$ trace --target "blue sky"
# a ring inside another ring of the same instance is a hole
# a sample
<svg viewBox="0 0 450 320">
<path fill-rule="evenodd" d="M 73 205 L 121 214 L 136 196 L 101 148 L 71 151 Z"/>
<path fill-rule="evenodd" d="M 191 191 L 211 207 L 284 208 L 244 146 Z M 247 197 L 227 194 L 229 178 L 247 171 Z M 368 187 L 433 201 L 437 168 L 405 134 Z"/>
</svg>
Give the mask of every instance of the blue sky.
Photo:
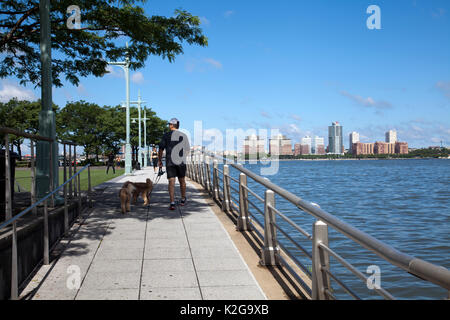
<svg viewBox="0 0 450 320">
<path fill-rule="evenodd" d="M 171 16 L 176 8 L 182 8 L 201 18 L 204 32 L 210 40 L 207 48 L 185 45 L 184 54 L 171 63 L 158 57 L 150 57 L 145 68 L 134 72 L 131 87 L 131 98 L 136 100 L 139 89 L 149 106 L 165 119 L 176 117 L 181 120 L 181 126 L 192 132 L 195 120 L 202 120 L 204 130 L 249 129 L 278 129 L 298 143 L 303 135 L 318 135 L 327 138 L 327 126 L 338 120 L 344 127 L 344 143 L 348 148 L 348 133 L 358 131 L 363 142 L 384 141 L 384 131 L 396 128 L 400 140 L 408 142 L 411 147 L 422 147 L 441 144 L 450 146 L 450 2 L 445 0 L 335 1 L 277 1 L 193 1 L 149 0 L 145 5 L 147 14 Z M 114 67 L 113 72 L 103 78 L 90 77 L 81 79 L 81 86 L 77 88 L 67 84 L 62 88 L 54 88 L 54 102 L 63 107 L 67 102 L 81 99 L 103 105 L 114 105 L 125 99 L 125 87 L 122 69 Z M 13 95 L 39 98 L 40 93 L 31 86 L 19 87 L 16 78 L 0 79 L 0 99 Z M 381 10 L 381 30 L 369 30 L 366 25 L 368 5 L 378 5 Z"/>
</svg>

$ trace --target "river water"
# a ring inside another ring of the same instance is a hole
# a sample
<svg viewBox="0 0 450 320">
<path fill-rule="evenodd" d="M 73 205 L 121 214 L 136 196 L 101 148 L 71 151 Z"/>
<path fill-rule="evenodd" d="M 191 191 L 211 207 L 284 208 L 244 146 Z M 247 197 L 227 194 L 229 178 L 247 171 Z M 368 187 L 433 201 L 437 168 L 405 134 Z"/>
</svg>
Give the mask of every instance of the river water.
<svg viewBox="0 0 450 320">
<path fill-rule="evenodd" d="M 321 208 L 332 215 L 405 253 L 438 265 L 450 268 L 450 160 L 438 159 L 410 159 L 406 160 L 280 161 L 278 173 L 267 177 L 273 182 L 305 200 L 319 204 Z M 373 274 L 366 271 L 369 266 L 374 265 L 380 268 L 380 286 L 399 299 L 444 299 L 448 293 L 439 287 L 416 278 L 391 265 L 334 230 L 329 228 L 329 246 L 368 277 Z M 331 257 L 331 271 L 363 299 L 380 298 L 362 282 Z M 311 234 L 314 218 L 277 196 L 276 207 Z M 311 242 L 278 218 L 277 222 L 285 227 L 289 234 L 311 252 Z M 278 232 L 280 242 L 294 251 L 297 258 L 309 269 L 312 262 Z M 340 299 L 351 298 L 332 280 L 333 293 Z M 263 197 L 264 189 L 249 178 L 249 187 Z M 263 164 L 245 164 L 246 168 L 260 175 Z M 250 211 L 262 222 L 262 216 L 250 206 Z M 231 176 L 238 178 L 238 171 L 231 168 Z M 258 200 L 250 195 L 250 200 L 257 204 Z M 232 187 L 237 188 L 237 184 L 232 181 Z M 238 197 L 234 190 L 233 196 Z M 262 209 L 262 205 L 256 205 Z"/>
</svg>

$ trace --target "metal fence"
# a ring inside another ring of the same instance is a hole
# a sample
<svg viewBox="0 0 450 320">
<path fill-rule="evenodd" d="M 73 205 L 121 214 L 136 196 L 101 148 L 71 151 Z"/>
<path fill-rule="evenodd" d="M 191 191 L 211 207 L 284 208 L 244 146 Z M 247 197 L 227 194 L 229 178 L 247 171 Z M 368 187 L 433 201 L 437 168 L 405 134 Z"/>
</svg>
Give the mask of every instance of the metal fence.
<svg viewBox="0 0 450 320">
<path fill-rule="evenodd" d="M 50 198 L 50 207 L 55 208 L 55 196 L 62 190 L 64 201 L 64 231 L 65 235 L 69 231 L 68 198 L 72 198 L 78 202 L 78 215 L 81 215 L 81 181 L 80 174 L 87 169 L 88 173 L 88 188 L 87 197 L 89 206 L 92 206 L 92 192 L 91 187 L 90 164 L 84 166 L 81 170 L 77 171 L 76 160 L 76 144 L 69 141 L 57 141 L 64 145 L 64 183 L 55 188 L 53 181 L 53 144 L 55 140 L 37 135 L 30 134 L 9 128 L 0 127 L 0 133 L 5 134 L 5 183 L 6 221 L 0 223 L 0 230 L 12 224 L 11 282 L 11 299 L 18 299 L 18 275 L 17 232 L 17 220 L 32 211 L 37 216 L 37 208 L 40 204 L 44 206 L 44 237 L 43 264 L 49 265 L 49 232 L 48 209 L 48 201 Z M 31 205 L 13 217 L 12 212 L 12 197 L 10 169 L 9 134 L 20 136 L 30 139 L 31 157 Z M 49 169 L 49 189 L 47 194 L 39 200 L 36 199 L 36 175 L 35 160 L 34 156 L 35 152 L 35 141 L 44 141 L 49 143 L 50 150 Z M 75 162 L 69 161 L 69 179 L 67 179 L 67 160 L 66 145 L 69 145 L 69 159 L 72 159 L 71 147 L 73 146 Z"/>
<path fill-rule="evenodd" d="M 304 200 L 264 178 L 252 172 L 239 164 L 228 163 L 226 158 L 222 170 L 219 169 L 219 162 L 214 156 L 200 153 L 192 153 L 188 160 L 187 169 L 188 177 L 202 185 L 215 201 L 221 204 L 223 211 L 234 214 L 237 219 L 237 230 L 244 232 L 252 230 L 263 240 L 260 264 L 267 266 L 283 266 L 300 284 L 312 299 L 328 300 L 335 299 L 331 285 L 331 279 L 354 299 L 361 299 L 354 291 L 334 274 L 330 264 L 331 257 L 364 283 L 368 283 L 368 278 L 349 262 L 330 247 L 328 235 L 328 227 L 332 228 L 346 237 L 360 245 L 384 260 L 421 279 L 437 285 L 445 289 L 450 293 L 450 271 L 443 267 L 432 264 L 401 252 L 369 235 L 340 220 L 321 209 L 319 205 Z M 315 221 L 312 227 L 312 235 L 305 230 L 276 208 L 275 195 L 282 197 L 298 209 L 314 217 Z M 263 198 L 248 187 L 247 181 L 248 177 L 265 189 Z M 298 251 L 294 252 L 281 244 L 276 236 L 279 231 Z M 380 286 L 372 288 L 377 294 L 386 299 L 395 299 L 392 295 Z M 312 265 L 311 271 L 295 257 L 298 252 L 311 261 Z M 300 235 L 311 244 L 310 251 L 293 238 Z M 277 218 L 281 218 L 284 222 L 292 227 L 295 234 L 288 232 L 277 222 Z M 292 267 L 286 260 L 286 256 L 290 258 L 301 271 L 302 275 Z M 239 174 L 239 179 L 233 178 L 230 174 L 230 168 L 237 170 Z M 304 274 L 308 277 L 312 284 L 310 288 L 304 281 Z M 249 199 L 249 195 L 264 207 L 262 211 L 255 202 Z M 263 223 L 259 222 L 256 216 L 263 217 Z M 239 186 L 234 188 L 230 182 L 234 182 Z"/>
</svg>

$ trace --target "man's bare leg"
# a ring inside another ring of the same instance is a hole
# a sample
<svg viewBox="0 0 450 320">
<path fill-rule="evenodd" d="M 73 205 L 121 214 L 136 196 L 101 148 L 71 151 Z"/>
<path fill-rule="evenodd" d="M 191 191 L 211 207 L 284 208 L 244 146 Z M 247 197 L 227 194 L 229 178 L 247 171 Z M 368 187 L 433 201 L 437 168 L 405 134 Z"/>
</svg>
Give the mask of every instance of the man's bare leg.
<svg viewBox="0 0 450 320">
<path fill-rule="evenodd" d="M 174 199 L 175 185 L 175 178 L 169 178 L 169 184 L 168 184 L 170 200 L 171 203 L 174 203 Z"/>
<path fill-rule="evenodd" d="M 181 179 L 179 176 L 178 180 L 180 184 L 180 188 L 181 194 L 182 199 L 185 199 L 186 197 L 186 184 L 185 177 L 181 177 Z"/>
</svg>

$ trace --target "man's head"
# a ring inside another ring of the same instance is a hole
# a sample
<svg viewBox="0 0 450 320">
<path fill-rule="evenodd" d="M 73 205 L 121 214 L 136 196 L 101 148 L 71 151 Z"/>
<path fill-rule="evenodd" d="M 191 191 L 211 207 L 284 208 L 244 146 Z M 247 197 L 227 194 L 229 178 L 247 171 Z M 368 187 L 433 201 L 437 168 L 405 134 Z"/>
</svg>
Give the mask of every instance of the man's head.
<svg viewBox="0 0 450 320">
<path fill-rule="evenodd" d="M 179 120 L 177 118 L 174 118 L 170 119 L 168 123 L 169 123 L 169 128 L 170 130 L 174 130 L 179 129 Z"/>
</svg>

